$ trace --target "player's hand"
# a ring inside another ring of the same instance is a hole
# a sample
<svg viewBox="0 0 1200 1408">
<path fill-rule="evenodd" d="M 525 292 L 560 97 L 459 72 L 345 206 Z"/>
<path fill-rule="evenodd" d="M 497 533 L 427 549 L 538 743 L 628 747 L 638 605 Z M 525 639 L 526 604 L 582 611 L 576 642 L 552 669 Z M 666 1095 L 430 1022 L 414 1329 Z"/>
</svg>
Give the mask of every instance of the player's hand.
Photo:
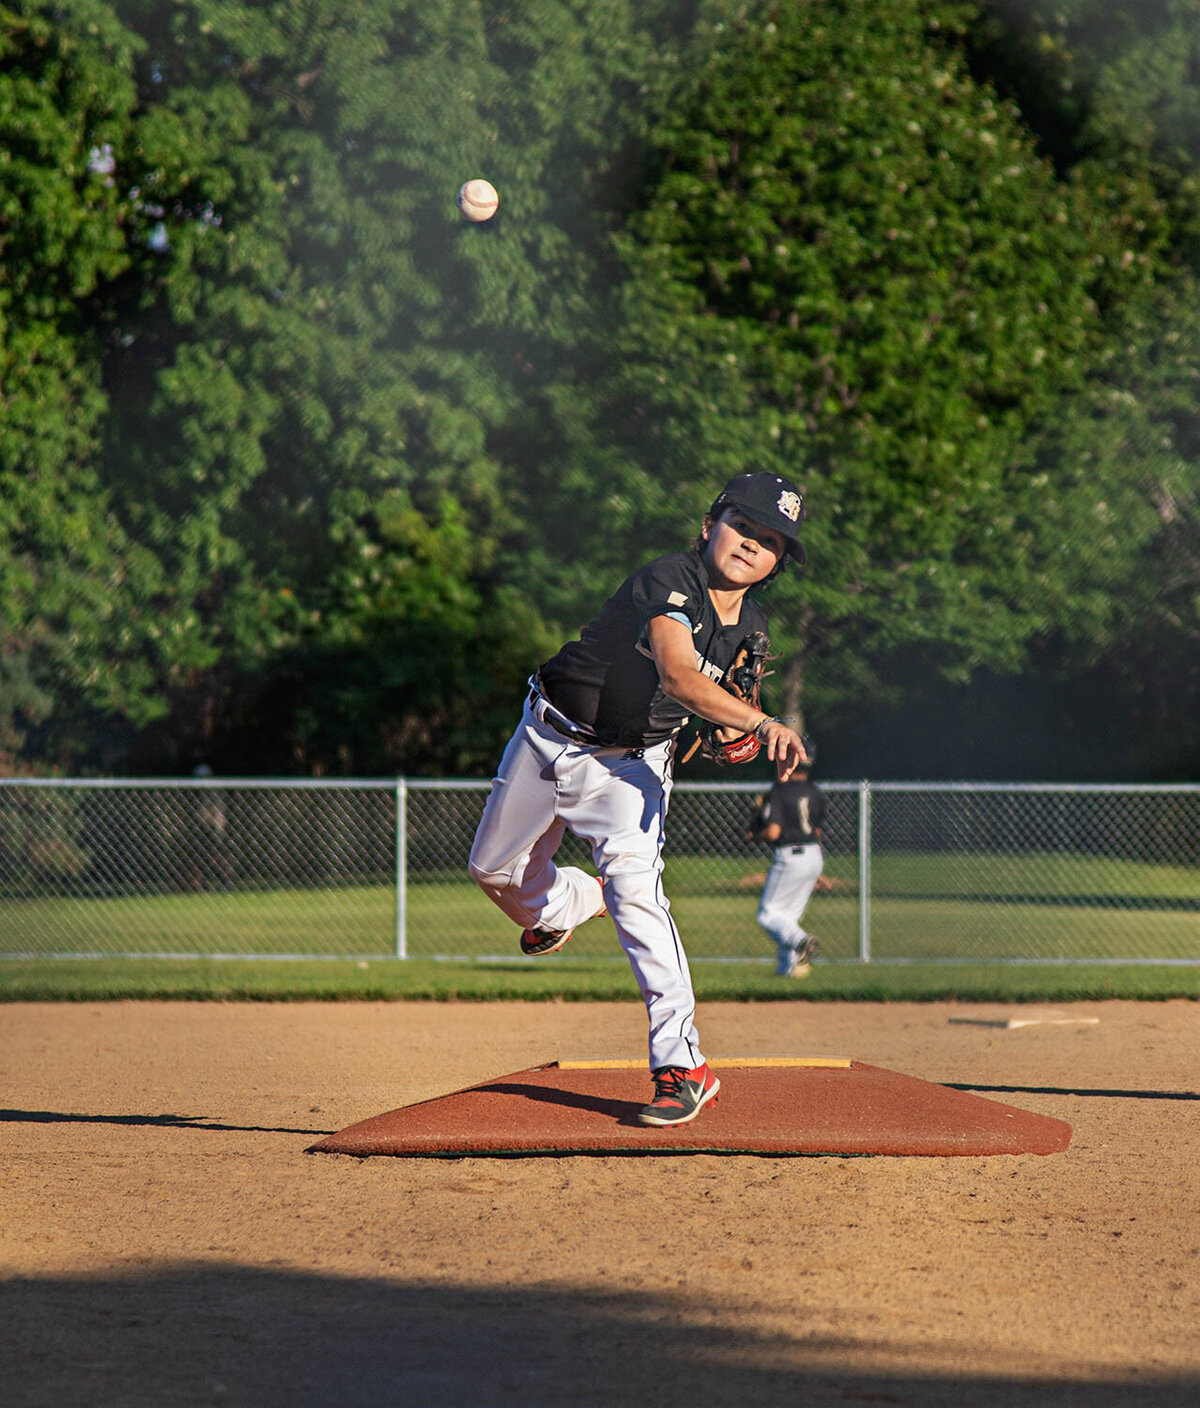
<svg viewBox="0 0 1200 1408">
<path fill-rule="evenodd" d="M 776 765 L 778 780 L 787 781 L 798 766 L 809 761 L 801 736 L 794 730 L 780 720 L 770 719 L 762 726 L 759 736 L 766 750 L 768 759 Z"/>
</svg>

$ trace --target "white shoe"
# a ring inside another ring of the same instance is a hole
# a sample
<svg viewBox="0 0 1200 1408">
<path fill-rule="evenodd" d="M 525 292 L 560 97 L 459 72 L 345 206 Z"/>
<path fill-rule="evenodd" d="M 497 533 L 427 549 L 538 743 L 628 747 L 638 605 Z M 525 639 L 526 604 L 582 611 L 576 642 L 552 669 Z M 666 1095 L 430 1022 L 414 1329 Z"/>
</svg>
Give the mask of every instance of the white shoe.
<svg viewBox="0 0 1200 1408">
<path fill-rule="evenodd" d="M 800 946 L 788 948 L 781 958 L 780 966 L 777 970 L 777 975 L 790 978 L 804 978 L 811 972 L 811 958 L 818 947 L 816 939 L 807 936 Z"/>
</svg>

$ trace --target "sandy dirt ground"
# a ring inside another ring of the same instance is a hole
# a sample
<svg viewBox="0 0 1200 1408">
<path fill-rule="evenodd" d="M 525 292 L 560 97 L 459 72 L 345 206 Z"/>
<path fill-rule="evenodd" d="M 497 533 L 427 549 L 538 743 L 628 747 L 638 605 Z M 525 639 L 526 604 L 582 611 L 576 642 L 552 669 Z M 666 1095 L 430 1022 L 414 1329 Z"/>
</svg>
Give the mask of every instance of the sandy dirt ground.
<svg viewBox="0 0 1200 1408">
<path fill-rule="evenodd" d="M 644 1009 L 628 1004 L 12 1004 L 0 1010 L 0 1400 L 9 1405 L 155 1406 L 637 1404 L 1192 1405 L 1200 1401 L 1200 1002 L 1078 1004 L 1060 1011 L 1099 1023 L 1003 1029 L 974 1023 L 1031 1010 L 930 1004 L 707 1004 L 700 1017 L 709 1055 L 845 1055 L 1070 1121 L 1073 1145 L 1053 1157 L 913 1158 L 589 1157 L 437 1161 L 306 1154 L 319 1135 L 381 1112 L 554 1059 L 637 1057 L 644 1053 Z"/>
</svg>

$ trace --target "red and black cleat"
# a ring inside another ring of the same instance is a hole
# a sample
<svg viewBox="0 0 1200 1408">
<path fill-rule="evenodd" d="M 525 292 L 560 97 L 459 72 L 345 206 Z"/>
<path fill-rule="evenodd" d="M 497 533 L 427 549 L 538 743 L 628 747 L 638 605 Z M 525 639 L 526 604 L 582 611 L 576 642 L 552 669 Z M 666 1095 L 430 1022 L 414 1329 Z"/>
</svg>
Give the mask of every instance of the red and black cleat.
<svg viewBox="0 0 1200 1408">
<path fill-rule="evenodd" d="M 562 948 L 572 936 L 573 930 L 561 931 L 539 928 L 530 928 L 522 931 L 520 942 L 521 952 L 529 957 L 550 953 Z"/>
<path fill-rule="evenodd" d="M 687 1123 L 695 1118 L 706 1103 L 717 1100 L 721 1082 L 704 1063 L 691 1070 L 681 1067 L 665 1067 L 652 1072 L 656 1090 L 654 1100 L 640 1111 L 638 1118 L 644 1125 L 663 1126 Z"/>
<path fill-rule="evenodd" d="M 523 929 L 520 940 L 521 953 L 527 956 L 538 956 L 554 952 L 562 948 L 572 938 L 573 930 L 557 930 L 536 927 Z M 594 917 L 604 917 L 607 913 L 602 886 L 599 880 L 595 880 L 600 890 L 600 906 Z"/>
</svg>

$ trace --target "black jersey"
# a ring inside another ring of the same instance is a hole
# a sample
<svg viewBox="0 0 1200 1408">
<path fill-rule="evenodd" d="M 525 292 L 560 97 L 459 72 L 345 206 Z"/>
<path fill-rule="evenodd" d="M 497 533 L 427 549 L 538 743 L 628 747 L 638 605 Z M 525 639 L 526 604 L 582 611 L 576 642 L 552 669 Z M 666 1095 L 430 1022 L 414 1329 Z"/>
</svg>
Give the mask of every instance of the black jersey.
<svg viewBox="0 0 1200 1408">
<path fill-rule="evenodd" d="M 795 779 L 784 782 L 777 782 L 773 785 L 762 813 L 762 824 L 773 823 L 780 825 L 781 834 L 775 844 L 782 846 L 805 845 L 817 839 L 815 832 L 823 826 L 826 812 L 825 796 L 816 784 L 806 779 Z"/>
<path fill-rule="evenodd" d="M 687 622 L 693 634 L 697 667 L 712 679 L 722 679 L 744 635 L 767 627 L 765 611 L 748 596 L 744 597 L 739 622 L 722 626 L 709 595 L 707 564 L 698 550 L 658 558 L 628 578 L 604 604 L 597 617 L 536 672 L 539 686 L 554 706 L 604 746 L 645 747 L 673 736 L 689 719 L 685 708 L 663 694 L 646 635 L 648 621 L 667 614 Z"/>
</svg>

